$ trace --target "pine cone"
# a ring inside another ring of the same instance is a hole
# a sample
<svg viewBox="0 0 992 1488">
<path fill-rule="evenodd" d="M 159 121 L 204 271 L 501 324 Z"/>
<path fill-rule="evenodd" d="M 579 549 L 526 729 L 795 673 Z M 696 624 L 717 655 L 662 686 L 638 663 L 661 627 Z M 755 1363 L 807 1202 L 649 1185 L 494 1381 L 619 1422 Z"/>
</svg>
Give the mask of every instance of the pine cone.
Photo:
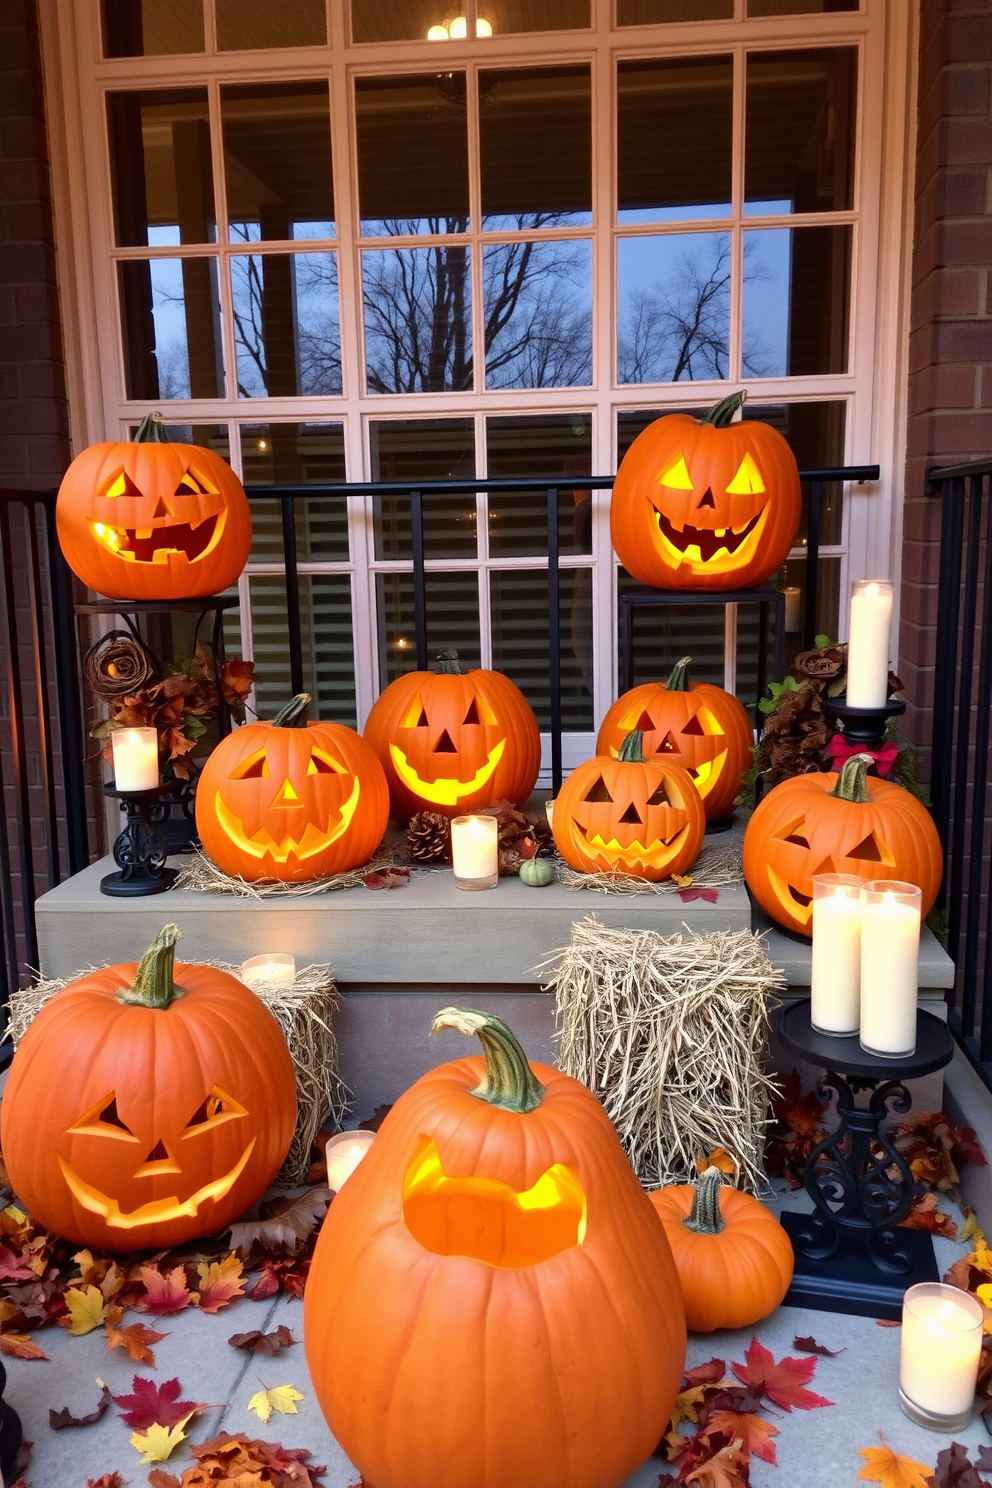
<svg viewBox="0 0 992 1488">
<path fill-rule="evenodd" d="M 451 834 L 449 818 L 439 813 L 422 811 L 415 814 L 410 821 L 407 836 L 411 857 L 420 862 L 449 862 L 451 858 Z"/>
</svg>

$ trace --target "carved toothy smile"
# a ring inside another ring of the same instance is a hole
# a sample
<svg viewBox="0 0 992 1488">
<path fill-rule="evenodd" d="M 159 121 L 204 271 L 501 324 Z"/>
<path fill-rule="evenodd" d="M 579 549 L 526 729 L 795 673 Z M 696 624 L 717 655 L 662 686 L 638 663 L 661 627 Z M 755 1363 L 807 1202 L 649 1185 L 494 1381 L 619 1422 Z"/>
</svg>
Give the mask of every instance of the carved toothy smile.
<svg viewBox="0 0 992 1488">
<path fill-rule="evenodd" d="M 679 530 L 662 512 L 656 509 L 659 530 L 663 540 L 674 552 L 679 560 L 685 559 L 705 563 L 710 561 L 721 549 L 725 549 L 729 557 L 735 555 L 743 543 L 755 532 L 767 509 L 758 512 L 740 531 L 730 528 L 696 528 L 688 524 Z"/>
<path fill-rule="evenodd" d="M 623 845 L 615 837 L 607 840 L 598 833 L 592 833 L 576 820 L 572 826 L 582 834 L 585 849 L 604 858 L 612 866 L 622 859 L 627 863 L 650 864 L 663 848 L 670 853 L 677 847 L 688 832 L 688 823 L 667 839 L 660 837 L 645 845 L 637 838 Z"/>
<path fill-rule="evenodd" d="M 90 521 L 90 526 L 96 539 L 118 557 L 134 562 L 167 564 L 173 554 L 182 554 L 190 563 L 200 558 L 212 544 L 218 524 L 218 517 L 215 513 L 196 523 L 178 523 L 159 527 L 129 528 Z"/>
<path fill-rule="evenodd" d="M 407 756 L 393 743 L 389 747 L 392 763 L 401 782 L 415 794 L 434 804 L 454 806 L 487 784 L 495 772 L 505 748 L 505 739 L 499 741 L 489 753 L 486 761 L 471 779 L 465 781 L 454 778 L 440 778 L 434 781 L 425 781 L 409 763 Z"/>
<path fill-rule="evenodd" d="M 277 862 L 286 863 L 291 854 L 299 861 L 315 856 L 341 837 L 353 819 L 360 795 L 360 784 L 356 776 L 349 798 L 341 805 L 339 820 L 331 830 L 322 830 L 309 821 L 299 839 L 287 833 L 278 843 L 266 827 L 252 836 L 247 833 L 242 822 L 225 803 L 219 793 L 216 800 L 216 812 L 219 825 L 237 848 L 260 860 L 267 855 Z"/>
</svg>

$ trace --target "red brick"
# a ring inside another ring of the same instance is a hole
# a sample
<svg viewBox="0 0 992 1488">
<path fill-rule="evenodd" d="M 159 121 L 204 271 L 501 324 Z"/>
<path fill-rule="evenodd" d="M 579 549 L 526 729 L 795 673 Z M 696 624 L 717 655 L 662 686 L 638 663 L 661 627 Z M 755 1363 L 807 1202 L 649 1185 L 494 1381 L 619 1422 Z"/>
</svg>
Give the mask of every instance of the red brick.
<svg viewBox="0 0 992 1488">
<path fill-rule="evenodd" d="M 63 370 L 60 363 L 53 360 L 42 362 L 25 362 L 20 364 L 20 383 L 23 397 L 34 399 L 62 399 L 65 395 L 65 390 Z"/>
<path fill-rule="evenodd" d="M 19 284 L 12 289 L 14 313 L 13 320 L 20 323 L 42 322 L 47 323 L 59 320 L 57 292 L 53 281 L 54 265 L 46 265 L 48 272 L 47 281 L 39 278 L 35 283 Z"/>
<path fill-rule="evenodd" d="M 935 459 L 940 461 L 978 458 L 992 453 L 992 420 L 987 413 L 972 412 L 960 414 L 945 413 L 934 416 L 932 427 L 932 453 Z"/>
<path fill-rule="evenodd" d="M 987 360 L 992 342 L 992 319 L 971 321 L 937 322 L 934 327 L 935 360 L 942 363 L 963 362 L 983 362 Z"/>
<path fill-rule="evenodd" d="M 983 60 L 992 60 L 992 15 L 987 12 L 983 15 L 948 18 L 946 25 L 946 54 L 949 60 L 965 62 L 975 62 Z"/>
<path fill-rule="evenodd" d="M 46 131 L 43 121 L 34 117 L 24 115 L 4 118 L 0 130 L 0 137 L 5 155 L 10 159 L 30 159 L 43 161 L 47 159 L 47 148 Z"/>
<path fill-rule="evenodd" d="M 974 367 L 967 365 L 939 365 L 926 369 L 913 379 L 910 391 L 910 404 L 912 414 L 932 409 L 960 409 L 975 407 L 976 376 Z"/>
<path fill-rule="evenodd" d="M 3 355 L 5 360 L 16 362 L 22 360 L 45 360 L 59 353 L 58 331 L 50 325 L 41 323 L 10 326 L 3 334 Z"/>
<path fill-rule="evenodd" d="M 29 203 L 20 203 L 9 205 L 4 214 L 7 240 L 16 243 L 30 242 L 35 243 L 48 242 L 52 240 L 52 226 L 51 211 L 48 203 L 42 200 Z"/>
<path fill-rule="evenodd" d="M 984 408 L 992 408 L 992 366 L 988 365 L 981 368 L 980 401 L 980 406 Z"/>
<path fill-rule="evenodd" d="M 67 433 L 29 436 L 26 440 L 29 456 L 29 467 L 35 483 L 58 484 L 70 460 Z"/>
<path fill-rule="evenodd" d="M 944 159 L 948 165 L 967 165 L 972 164 L 987 165 L 992 158 L 992 119 L 967 118 L 945 120 L 942 126 L 942 132 L 945 138 Z"/>
<path fill-rule="evenodd" d="M 932 222 L 943 218 L 984 217 L 986 210 L 988 191 L 988 171 L 947 169 L 940 172 L 928 185 L 921 199 L 921 205 Z"/>
</svg>

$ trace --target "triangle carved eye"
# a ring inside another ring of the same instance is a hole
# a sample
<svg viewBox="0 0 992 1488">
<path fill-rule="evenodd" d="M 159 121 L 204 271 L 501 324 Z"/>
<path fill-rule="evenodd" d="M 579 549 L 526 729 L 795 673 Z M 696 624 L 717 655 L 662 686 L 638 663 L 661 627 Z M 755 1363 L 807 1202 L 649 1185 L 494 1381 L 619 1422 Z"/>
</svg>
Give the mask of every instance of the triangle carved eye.
<svg viewBox="0 0 992 1488">
<path fill-rule="evenodd" d="M 426 711 L 422 705 L 419 717 L 415 726 L 418 727 L 429 727 Z"/>
<path fill-rule="evenodd" d="M 888 861 L 881 851 L 873 833 L 869 833 L 856 847 L 851 850 L 848 856 L 861 861 L 874 862 L 884 862 Z"/>
<path fill-rule="evenodd" d="M 705 732 L 699 719 L 698 715 L 693 715 L 693 717 L 687 722 L 682 731 L 684 735 L 695 736 L 703 736 Z"/>
<path fill-rule="evenodd" d="M 655 729 L 655 723 L 645 709 L 641 714 L 637 722 L 632 726 L 642 733 L 651 732 Z"/>
<path fill-rule="evenodd" d="M 187 471 L 181 478 L 178 483 L 174 494 L 178 496 L 191 495 L 200 495 L 206 493 L 206 489 L 191 472 Z"/>
<path fill-rule="evenodd" d="M 242 767 L 233 774 L 232 778 L 237 780 L 269 778 L 270 772 L 264 751 L 260 752 L 247 761 Z"/>
<path fill-rule="evenodd" d="M 480 724 L 480 719 L 476 698 L 473 698 L 462 724 Z"/>
<path fill-rule="evenodd" d="M 593 803 L 606 802 L 612 803 L 613 799 L 601 774 L 591 788 L 583 798 L 584 801 Z"/>
<path fill-rule="evenodd" d="M 665 806 L 673 804 L 667 789 L 666 782 L 662 780 L 647 802 L 647 806 Z"/>
<path fill-rule="evenodd" d="M 124 1131 L 131 1131 L 120 1117 L 117 1108 L 115 1095 L 99 1113 L 98 1120 L 105 1124 L 114 1126 Z"/>
</svg>

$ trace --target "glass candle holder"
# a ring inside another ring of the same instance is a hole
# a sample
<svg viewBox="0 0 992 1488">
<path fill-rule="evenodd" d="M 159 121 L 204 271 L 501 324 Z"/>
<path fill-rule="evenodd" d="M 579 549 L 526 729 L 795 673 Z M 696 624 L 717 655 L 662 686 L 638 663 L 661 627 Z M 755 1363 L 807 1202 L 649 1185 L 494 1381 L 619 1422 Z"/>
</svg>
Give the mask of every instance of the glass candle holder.
<svg viewBox="0 0 992 1488">
<path fill-rule="evenodd" d="M 888 699 L 889 653 L 891 616 L 893 604 L 893 584 L 887 580 L 866 580 L 853 583 L 850 611 L 846 690 L 846 701 L 849 707 L 872 708 L 882 707 Z"/>
<path fill-rule="evenodd" d="M 122 793 L 143 791 L 156 788 L 160 782 L 158 734 L 154 727 L 114 729 L 111 733 L 112 752 L 115 788 Z"/>
<path fill-rule="evenodd" d="M 272 983 L 290 985 L 295 981 L 296 971 L 295 957 L 289 953 L 264 953 L 247 959 L 241 966 L 241 979 L 250 987 L 254 989 L 257 985 Z"/>
<path fill-rule="evenodd" d="M 908 1288 L 903 1300 L 899 1396 L 902 1409 L 915 1423 L 933 1430 L 950 1432 L 964 1429 L 972 1418 L 983 1332 L 983 1308 L 976 1298 L 954 1286 L 938 1283 L 921 1283 Z"/>
<path fill-rule="evenodd" d="M 337 1193 L 366 1155 L 375 1137 L 375 1133 L 367 1130 L 356 1130 L 340 1133 L 329 1139 L 324 1150 L 327 1169 L 327 1185 Z"/>
<path fill-rule="evenodd" d="M 495 887 L 498 881 L 498 822 L 494 816 L 460 816 L 451 821 L 451 843 L 453 868 L 456 886 L 465 890 L 483 890 Z"/>
<path fill-rule="evenodd" d="M 811 1024 L 818 1032 L 835 1036 L 846 1036 L 859 1032 L 861 1012 L 861 929 L 862 911 L 861 892 L 865 881 L 857 876 L 833 873 L 813 875 L 811 1006 Z"/>
<path fill-rule="evenodd" d="M 893 1059 L 915 1053 L 917 1015 L 918 965 L 922 896 L 920 888 L 908 882 L 877 880 L 862 886 L 861 945 L 861 1047 L 870 1053 Z"/>
<path fill-rule="evenodd" d="M 553 829 L 553 823 L 554 807 L 555 803 L 554 799 L 550 799 L 544 802 L 545 811 L 549 826 Z"/>
</svg>

